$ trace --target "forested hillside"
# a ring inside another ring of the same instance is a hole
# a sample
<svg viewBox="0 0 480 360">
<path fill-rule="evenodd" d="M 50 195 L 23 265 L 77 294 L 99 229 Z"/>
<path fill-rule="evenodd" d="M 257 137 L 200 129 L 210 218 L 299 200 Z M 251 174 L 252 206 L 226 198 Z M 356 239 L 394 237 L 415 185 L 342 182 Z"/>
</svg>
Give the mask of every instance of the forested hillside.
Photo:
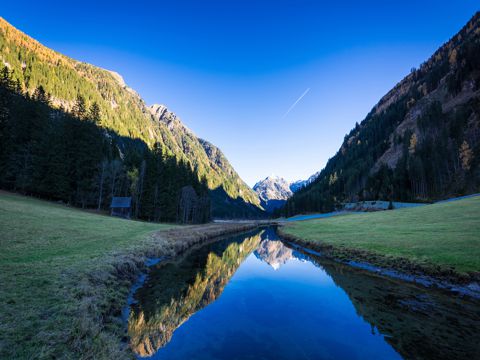
<svg viewBox="0 0 480 360">
<path fill-rule="evenodd" d="M 184 222 L 204 222 L 210 220 L 210 204 L 206 182 L 198 180 L 197 176 L 186 163 L 168 154 L 160 143 L 154 143 L 152 150 L 143 141 L 120 136 L 114 132 L 98 126 L 103 119 L 95 102 L 88 109 L 81 95 L 76 99 L 71 113 L 50 107 L 50 98 L 41 85 L 31 95 L 24 94 L 11 78 L 8 68 L 4 67 L 0 80 L 0 187 L 22 193 L 59 201 L 83 208 L 108 209 L 112 196 L 132 196 L 133 202 L 132 216 L 151 221 Z M 196 198 L 192 200 L 184 197 L 184 188 L 195 190 Z"/>
<path fill-rule="evenodd" d="M 159 106 L 148 107 L 135 91 L 126 86 L 120 75 L 91 65 L 74 60 L 45 47 L 7 23 L 4 19 L 0 18 L 0 59 L 8 71 L 15 92 L 32 99 L 35 91 L 41 87 L 49 97 L 49 107 L 64 113 L 73 114 L 79 97 L 83 98 L 84 104 L 87 109 L 94 107 L 99 116 L 96 126 L 109 132 L 113 132 L 124 139 L 129 138 L 133 142 L 143 142 L 150 152 L 154 152 L 156 147 L 161 147 L 165 156 L 175 158 L 178 163 L 190 168 L 197 178 L 197 183 L 203 180 L 210 190 L 222 190 L 223 197 L 214 196 L 214 201 L 221 203 L 212 207 L 214 217 L 231 216 L 228 212 L 228 202 L 234 199 L 241 204 L 241 215 L 245 217 L 257 216 L 261 213 L 260 204 L 257 196 L 241 179 L 222 154 L 222 162 L 217 162 L 218 156 L 213 158 L 200 140 L 191 131 L 187 129 L 175 115 L 162 106 L 162 112 L 158 113 Z M 211 145 L 217 154 L 221 154 L 220 150 Z M 216 212 L 215 209 L 222 209 L 223 213 Z M 9 115 L 15 118 L 15 112 Z M 142 170 L 138 166 L 136 172 Z"/>
<path fill-rule="evenodd" d="M 356 125 L 346 136 L 340 149 L 329 161 L 316 180 L 289 199 L 284 209 L 286 216 L 302 212 L 331 211 L 342 202 L 372 199 L 407 201 L 427 201 L 480 191 L 480 13 L 476 13 L 460 32 L 433 54 L 419 69 L 415 69 L 386 95 L 379 102 L 361 123 Z"/>
</svg>

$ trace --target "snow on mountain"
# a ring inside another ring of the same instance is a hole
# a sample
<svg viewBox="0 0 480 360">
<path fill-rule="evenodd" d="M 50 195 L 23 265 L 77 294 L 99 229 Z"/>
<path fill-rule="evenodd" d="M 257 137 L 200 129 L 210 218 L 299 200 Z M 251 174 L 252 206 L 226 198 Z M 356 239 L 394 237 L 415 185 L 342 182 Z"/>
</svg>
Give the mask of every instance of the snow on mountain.
<svg viewBox="0 0 480 360">
<path fill-rule="evenodd" d="M 305 180 L 300 180 L 293 182 L 289 182 L 280 176 L 271 175 L 255 184 L 253 189 L 258 195 L 260 199 L 262 207 L 268 212 L 272 212 L 274 210 L 283 206 L 287 199 L 293 195 L 297 191 L 314 181 L 319 176 L 319 171 Z"/>
<path fill-rule="evenodd" d="M 254 185 L 253 189 L 258 195 L 260 199 L 262 207 L 267 211 L 271 212 L 277 208 L 281 207 L 286 201 L 289 197 L 293 195 L 292 191 L 290 190 L 290 186 L 289 182 L 282 178 L 274 175 L 272 175 L 258 182 Z"/>
<path fill-rule="evenodd" d="M 291 183 L 290 184 L 290 190 L 294 193 L 313 182 L 319 176 L 320 172 L 316 172 L 316 173 L 309 177 L 308 179 L 304 180 L 298 180 Z"/>
<path fill-rule="evenodd" d="M 259 246 L 254 253 L 257 258 L 265 262 L 271 266 L 275 270 L 277 270 L 284 264 L 289 260 L 293 258 L 292 249 L 284 245 L 282 241 L 278 240 L 270 240 L 267 238 L 261 242 Z"/>
</svg>

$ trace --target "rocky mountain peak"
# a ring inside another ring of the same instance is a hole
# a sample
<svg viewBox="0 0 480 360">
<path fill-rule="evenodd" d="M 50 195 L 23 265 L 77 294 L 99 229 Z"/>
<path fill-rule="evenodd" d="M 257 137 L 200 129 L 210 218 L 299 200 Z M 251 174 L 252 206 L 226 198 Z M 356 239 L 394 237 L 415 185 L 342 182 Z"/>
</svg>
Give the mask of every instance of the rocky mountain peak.
<svg viewBox="0 0 480 360">
<path fill-rule="evenodd" d="M 271 240 L 267 239 L 263 240 L 259 246 L 254 253 L 257 258 L 265 262 L 269 265 L 275 270 L 277 270 L 284 264 L 289 260 L 293 258 L 293 253 L 292 249 L 285 246 L 282 241 L 276 240 Z"/>
<path fill-rule="evenodd" d="M 176 115 L 172 112 L 170 112 L 166 106 L 162 104 L 154 104 L 149 107 L 148 108 L 149 111 L 156 120 L 163 120 L 167 119 L 172 120 L 176 119 Z"/>
<path fill-rule="evenodd" d="M 258 182 L 254 185 L 253 190 L 257 193 L 263 207 L 266 211 L 271 212 L 277 208 L 281 207 L 289 197 L 293 194 L 290 189 L 289 182 L 282 178 L 274 175 L 271 175 L 262 180 Z"/>
<path fill-rule="evenodd" d="M 261 181 L 257 182 L 253 188 L 257 193 L 262 200 L 285 200 L 289 198 L 292 194 L 289 186 L 289 182 L 282 178 L 277 176 L 272 175 L 268 177 Z"/>
<path fill-rule="evenodd" d="M 187 133 L 193 135 L 193 132 L 185 126 L 185 124 L 179 119 L 175 113 L 170 111 L 165 105 L 161 104 L 154 104 L 148 107 L 149 112 L 152 116 L 154 120 L 165 123 L 170 131 L 175 131 L 176 128 Z"/>
<path fill-rule="evenodd" d="M 262 205 L 268 212 L 272 212 L 274 210 L 283 206 L 287 199 L 291 197 L 295 193 L 311 183 L 319 176 L 320 172 L 317 172 L 305 180 L 301 180 L 290 182 L 279 176 L 272 174 L 268 176 L 254 185 L 253 190 L 257 193 Z"/>
</svg>

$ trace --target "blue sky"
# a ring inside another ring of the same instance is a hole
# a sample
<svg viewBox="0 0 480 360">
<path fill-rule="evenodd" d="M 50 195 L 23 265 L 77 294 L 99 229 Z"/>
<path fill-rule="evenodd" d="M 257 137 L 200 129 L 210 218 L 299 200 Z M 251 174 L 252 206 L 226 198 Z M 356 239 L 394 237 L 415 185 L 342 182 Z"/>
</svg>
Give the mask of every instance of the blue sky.
<svg viewBox="0 0 480 360">
<path fill-rule="evenodd" d="M 427 59 L 436 49 L 458 31 L 479 8 L 477 0 L 439 1 L 292 1 L 181 1 L 127 1 L 105 2 L 85 0 L 81 2 L 43 1 L 6 2 L 1 5 L 0 15 L 15 26 L 48 46 L 77 59 L 119 72 L 130 86 L 139 92 L 148 104 L 159 103 L 167 105 L 195 133 L 220 147 L 244 180 L 250 185 L 272 173 L 293 180 L 304 178 L 319 170 L 338 149 L 346 133 L 365 116 L 380 98 L 415 66 Z M 303 93 L 304 97 L 288 112 Z"/>
</svg>

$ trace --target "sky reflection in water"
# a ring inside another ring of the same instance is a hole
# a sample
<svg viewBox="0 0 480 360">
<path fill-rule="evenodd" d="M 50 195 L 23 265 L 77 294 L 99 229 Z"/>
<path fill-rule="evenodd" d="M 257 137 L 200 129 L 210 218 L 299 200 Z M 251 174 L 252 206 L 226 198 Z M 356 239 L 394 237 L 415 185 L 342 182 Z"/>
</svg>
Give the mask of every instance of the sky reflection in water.
<svg viewBox="0 0 480 360">
<path fill-rule="evenodd" d="M 137 302 L 132 308 L 129 321 L 129 332 L 132 348 L 139 357 L 149 356 L 156 359 L 393 359 L 425 353 L 433 355 L 431 348 L 437 348 L 435 337 L 416 347 L 419 338 L 424 338 L 422 331 L 422 314 L 418 312 L 418 306 L 424 310 L 431 302 L 430 298 L 417 297 L 418 289 L 385 280 L 378 279 L 336 264 L 318 264 L 319 259 L 314 259 L 284 245 L 271 228 L 249 236 L 239 236 L 205 246 L 188 254 L 179 262 L 159 266 L 151 272 L 145 286 L 136 293 Z M 468 327 L 473 335 L 479 322 L 470 319 L 471 323 L 462 326 L 466 332 L 464 336 L 470 345 Z M 416 310 L 398 305 L 407 300 L 417 305 Z M 428 326 L 436 330 L 443 327 L 440 318 Z M 468 350 L 459 337 L 451 340 L 460 346 Z M 389 305 L 392 290 L 399 295 Z M 440 349 L 439 354 L 459 356 L 454 352 L 449 354 Z M 456 311 L 448 302 L 446 311 Z M 407 325 L 400 324 L 405 318 Z"/>
</svg>

